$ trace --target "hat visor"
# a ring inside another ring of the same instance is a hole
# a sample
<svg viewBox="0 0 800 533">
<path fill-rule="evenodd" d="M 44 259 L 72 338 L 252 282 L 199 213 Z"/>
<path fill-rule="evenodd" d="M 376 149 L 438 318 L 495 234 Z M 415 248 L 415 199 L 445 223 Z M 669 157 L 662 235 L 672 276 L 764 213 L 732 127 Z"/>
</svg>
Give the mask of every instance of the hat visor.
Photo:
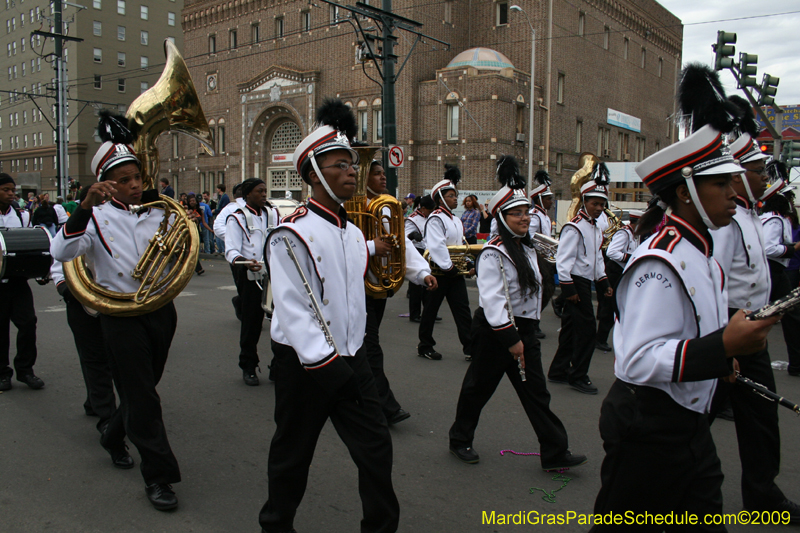
<svg viewBox="0 0 800 533">
<path fill-rule="evenodd" d="M 746 171 L 742 167 L 732 162 L 727 162 L 708 168 L 694 174 L 696 176 L 706 175 L 729 174 L 740 174 Z"/>
<path fill-rule="evenodd" d="M 595 191 L 591 191 L 589 192 L 584 194 L 583 197 L 599 197 L 608 200 L 608 196 L 606 194 L 597 192 Z"/>
<path fill-rule="evenodd" d="M 740 159 L 740 163 L 744 164 L 758 161 L 763 160 L 769 159 L 771 156 L 762 152 L 758 152 L 748 157 L 743 157 L 745 158 Z"/>
<path fill-rule="evenodd" d="M 98 181 L 104 181 L 108 172 L 112 169 L 118 166 L 125 164 L 132 163 L 137 165 L 141 170 L 141 162 L 138 157 L 132 154 L 128 154 L 109 161 L 106 165 L 101 171 L 97 178 Z"/>
<path fill-rule="evenodd" d="M 326 145 L 319 149 L 314 151 L 315 157 L 321 155 L 330 151 L 339 150 L 343 150 L 348 151 L 351 155 L 353 164 L 358 164 L 360 158 L 358 153 L 350 147 L 345 145 L 335 144 Z"/>
</svg>

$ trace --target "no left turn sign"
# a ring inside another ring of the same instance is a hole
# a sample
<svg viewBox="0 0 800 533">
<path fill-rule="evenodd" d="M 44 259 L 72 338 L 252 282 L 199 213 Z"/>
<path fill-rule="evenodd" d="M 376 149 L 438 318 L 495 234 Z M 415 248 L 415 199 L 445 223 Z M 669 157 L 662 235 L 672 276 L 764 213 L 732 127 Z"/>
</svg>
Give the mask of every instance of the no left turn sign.
<svg viewBox="0 0 800 533">
<path fill-rule="evenodd" d="M 399 168 L 404 166 L 404 160 L 405 160 L 403 148 L 397 145 L 390 145 L 388 155 L 389 162 L 391 167 L 395 168 Z"/>
</svg>

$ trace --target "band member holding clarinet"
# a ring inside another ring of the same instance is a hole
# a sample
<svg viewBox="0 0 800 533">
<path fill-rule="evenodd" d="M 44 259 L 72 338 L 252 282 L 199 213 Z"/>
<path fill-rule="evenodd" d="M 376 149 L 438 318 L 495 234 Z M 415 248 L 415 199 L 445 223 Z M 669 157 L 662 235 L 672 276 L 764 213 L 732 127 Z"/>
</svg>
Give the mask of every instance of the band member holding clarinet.
<svg viewBox="0 0 800 533">
<path fill-rule="evenodd" d="M 630 210 L 629 215 L 630 223 L 623 226 L 613 236 L 607 248 L 607 255 L 608 261 L 605 262 L 606 270 L 610 285 L 615 290 L 627 262 L 640 244 L 640 237 L 636 231 L 637 225 L 643 213 L 641 210 Z"/>
<path fill-rule="evenodd" d="M 0 391 L 7 391 L 12 388 L 11 379 L 14 373 L 10 366 L 9 354 L 10 346 L 10 322 L 17 328 L 17 355 L 13 359 L 18 381 L 27 385 L 32 389 L 41 389 L 45 385 L 42 379 L 35 375 L 33 369 L 37 357 L 36 334 L 37 317 L 35 313 L 33 295 L 26 278 L 13 278 L 0 280 L 0 353 Z M 0 172 L 0 227 L 21 228 L 30 226 L 30 214 L 19 209 L 15 204 L 16 183 L 11 176 Z"/>
<path fill-rule="evenodd" d="M 730 145 L 732 156 L 745 172 L 733 175 L 732 186 L 736 194 L 736 211 L 731 224 L 713 231 L 714 257 L 722 267 L 728 280 L 728 313 L 731 317 L 740 309 L 753 311 L 769 303 L 770 273 L 761 222 L 756 210 L 756 204 L 766 191 L 767 179 L 765 160 L 770 157 L 763 153 L 754 138 L 759 132 L 750 104 L 740 97 L 730 95 L 729 100 L 737 104 L 742 114 L 738 127 L 734 132 L 735 139 Z M 774 480 L 780 470 L 780 434 L 778 422 L 778 404 L 753 393 L 750 389 L 739 384 L 719 381 L 710 412 L 712 422 L 721 409 L 730 403 L 733 411 L 742 469 L 741 486 L 744 509 L 752 511 L 789 511 L 794 521 L 800 521 L 800 507 L 785 496 Z M 767 346 L 761 351 L 735 360 L 741 373 L 745 376 L 775 392 L 776 386 Z"/>
<path fill-rule="evenodd" d="M 239 366 L 242 370 L 244 383 L 249 386 L 259 386 L 259 379 L 255 372 L 259 365 L 258 344 L 262 330 L 265 312 L 261 304 L 262 300 L 263 284 L 269 282 L 263 256 L 265 244 L 270 230 L 278 225 L 277 211 L 267 202 L 267 188 L 265 182 L 256 178 L 250 178 L 241 183 L 241 192 L 246 204 L 227 216 L 225 234 L 225 256 L 232 266 L 237 288 L 240 293 L 241 320 Z"/>
<path fill-rule="evenodd" d="M 722 512 L 722 473 L 706 417 L 719 378 L 731 375 L 728 359 L 763 350 L 768 332 L 776 318 L 753 322 L 740 310 L 728 322 L 727 276 L 713 256 L 713 244 L 709 230 L 729 225 L 735 212 L 735 193 L 731 186 L 731 175 L 741 171 L 723 142 L 722 133 L 732 130 L 737 111 L 724 106 L 724 92 L 715 71 L 694 63 L 684 69 L 679 91 L 683 114 L 691 122 L 693 134 L 637 164 L 636 171 L 655 197 L 638 224 L 637 233 L 646 236 L 661 222 L 666 209 L 671 208 L 665 227 L 642 243 L 628 262 L 617 289 L 618 322 L 614 330 L 615 381 L 603 403 L 599 426 L 606 454 L 601 470 L 602 486 L 595 502 L 594 514 L 623 512 L 706 516 Z M 696 531 L 724 531 L 726 526 L 701 523 L 689 527 Z M 619 525 L 595 525 L 592 531 L 617 531 Z M 663 531 L 663 526 L 636 526 L 643 531 Z"/>
<path fill-rule="evenodd" d="M 595 166 L 595 178 L 581 186 L 582 206 L 573 220 L 563 226 L 559 243 L 556 266 L 562 292 L 567 300 L 562 315 L 562 326 L 559 335 L 559 345 L 548 372 L 549 381 L 557 383 L 568 383 L 573 389 L 586 394 L 597 394 L 598 390 L 591 382 L 588 372 L 595 346 L 596 325 L 591 292 L 591 286 L 594 281 L 598 296 L 612 297 L 613 292 L 606 276 L 601 246 L 603 242 L 603 232 L 598 225 L 598 218 L 602 213 L 608 198 L 607 171 L 603 172 L 604 164 Z"/>
<path fill-rule="evenodd" d="M 136 292 L 141 284 L 131 276 L 133 271 L 163 219 L 161 210 L 150 210 L 138 214 L 131 211 L 129 206 L 156 200 L 159 194 L 154 190 L 143 192 L 139 160 L 132 147 L 134 137 L 128 129 L 126 117 L 102 113 L 98 130 L 103 141 L 92 161 L 91 168 L 98 180 L 89 190 L 85 198 L 53 240 L 51 251 L 56 260 L 66 262 L 85 254 L 94 267 L 95 282 L 109 290 L 124 293 Z M 177 317 L 173 301 L 155 310 L 138 316 L 120 316 L 100 315 L 102 333 L 109 352 L 112 372 L 120 399 L 120 407 L 109 422 L 101 442 L 105 448 L 123 429 L 141 455 L 141 472 L 145 482 L 147 497 L 155 508 L 162 511 L 177 508 L 178 500 L 170 485 L 181 481 L 179 466 L 169 444 L 162 416 L 161 402 L 156 388 L 162 376 L 177 323 Z"/>
<path fill-rule="evenodd" d="M 424 238 L 424 228 L 427 218 L 435 208 L 435 204 L 429 194 L 419 198 L 419 206 L 405 219 L 405 232 L 412 243 L 415 250 L 422 256 L 427 248 Z M 410 280 L 409 290 L 409 320 L 418 324 L 421 320 L 421 311 L 430 299 L 431 292 L 425 290 L 424 285 L 418 285 Z"/>
<path fill-rule="evenodd" d="M 434 349 L 436 343 L 433 337 L 433 332 L 438 310 L 446 297 L 457 328 L 458 337 L 466 360 L 471 360 L 470 341 L 470 332 L 471 320 L 466 282 L 452 261 L 447 246 L 464 245 L 463 228 L 460 218 L 453 215 L 452 210 L 458 206 L 458 191 L 456 186 L 462 174 L 456 166 L 446 165 L 444 179 L 435 184 L 430 194 L 438 206 L 426 220 L 424 238 L 429 250 L 431 260 L 444 272 L 436 277 L 438 288 L 432 292 L 430 300 L 423 310 L 419 330 L 418 356 L 432 360 L 442 360 L 442 355 Z"/>
<path fill-rule="evenodd" d="M 489 211 L 498 222 L 499 236 L 489 241 L 481 251 L 476 263 L 480 304 L 472 320 L 473 357 L 464 379 L 458 401 L 456 418 L 450 430 L 450 450 L 460 461 L 470 464 L 479 463 L 479 456 L 472 446 L 475 432 L 482 409 L 491 397 L 503 376 L 507 375 L 519 398 L 540 443 L 542 469 L 549 470 L 568 468 L 586 463 L 587 457 L 569 452 L 567 433 L 561 421 L 550 409 L 550 397 L 542 369 L 540 343 L 536 336 L 541 310 L 542 279 L 537 264 L 537 257 L 528 232 L 530 203 L 525 192 L 526 180 L 520 175 L 516 159 L 505 155 L 498 163 L 498 178 L 503 186 L 489 203 Z"/>
<path fill-rule="evenodd" d="M 355 135 L 355 120 L 348 108 L 339 101 L 337 106 L 323 105 L 326 114 L 317 114 L 318 128 L 305 138 L 294 152 L 294 167 L 314 193 L 307 204 L 288 216 L 270 236 L 267 248 L 275 305 L 271 328 L 275 385 L 275 431 L 269 451 L 269 498 L 261 510 L 258 521 L 265 532 L 289 532 L 305 491 L 309 469 L 320 432 L 329 418 L 359 469 L 359 487 L 364 515 L 361 524 L 361 532 L 394 532 L 398 527 L 399 505 L 392 486 L 392 443 L 363 344 L 366 320 L 364 275 L 368 265 L 368 250 L 362 231 L 349 221 L 343 205 L 356 191 L 358 155 L 350 146 L 348 137 Z"/>
<path fill-rule="evenodd" d="M 544 170 L 538 170 L 534 177 L 534 181 L 537 185 L 531 190 L 531 203 L 529 233 L 532 238 L 535 233 L 541 234 L 547 237 L 551 237 L 552 229 L 552 222 L 549 216 L 548 211 L 552 208 L 554 201 L 553 191 L 550 188 L 551 180 L 548 173 Z M 549 265 L 541 271 L 543 279 L 546 275 L 552 280 L 555 273 L 553 267 Z M 536 329 L 536 335 L 538 339 L 544 339 L 546 335 L 537 324 Z M 497 228 L 497 223 L 493 219 L 493 226 Z M 547 302 L 544 302 L 544 308 Z"/>
</svg>

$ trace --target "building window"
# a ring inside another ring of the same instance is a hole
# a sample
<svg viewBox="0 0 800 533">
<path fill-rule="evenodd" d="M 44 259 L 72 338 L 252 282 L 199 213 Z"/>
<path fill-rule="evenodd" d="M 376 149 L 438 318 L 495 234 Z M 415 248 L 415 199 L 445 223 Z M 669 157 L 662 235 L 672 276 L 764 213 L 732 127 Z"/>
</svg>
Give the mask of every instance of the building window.
<svg viewBox="0 0 800 533">
<path fill-rule="evenodd" d="M 642 69 L 646 68 L 646 48 L 642 46 L 641 53 L 641 62 L 640 66 Z"/>
<path fill-rule="evenodd" d="M 495 10 L 496 10 L 496 26 L 508 25 L 508 2 L 497 2 Z"/>
<path fill-rule="evenodd" d="M 457 102 L 447 106 L 447 138 L 450 140 L 459 139 L 460 115 L 460 108 Z"/>
<path fill-rule="evenodd" d="M 126 39 L 126 28 L 123 26 L 118 26 L 117 31 L 117 37 L 119 41 L 125 41 Z"/>
<path fill-rule="evenodd" d="M 579 12 L 578 25 L 578 36 L 584 36 L 585 34 L 585 21 L 586 17 L 584 12 Z"/>
<path fill-rule="evenodd" d="M 582 121 L 576 121 L 576 146 L 575 150 L 578 154 L 582 152 Z"/>
<path fill-rule="evenodd" d="M 382 141 L 383 137 L 382 113 L 382 109 L 378 108 L 373 110 L 373 118 L 374 140 L 375 142 Z"/>
<path fill-rule="evenodd" d="M 96 63 L 101 63 L 102 61 L 102 50 L 99 48 L 94 48 L 93 51 L 93 61 Z"/>
<path fill-rule="evenodd" d="M 176 24 L 176 14 L 173 12 L 168 12 L 168 26 L 170 26 L 174 27 Z"/>
<path fill-rule="evenodd" d="M 172 157 L 174 158 L 178 158 L 179 156 L 179 138 L 177 134 L 173 134 L 171 135 L 172 143 Z"/>
<path fill-rule="evenodd" d="M 120 52 L 119 51 L 117 55 L 118 57 L 118 66 L 122 67 L 126 66 L 126 53 Z"/>
<path fill-rule="evenodd" d="M 142 70 L 146 70 L 149 66 L 149 60 L 147 56 L 140 56 L 140 67 Z"/>
<path fill-rule="evenodd" d="M 610 129 L 602 127 L 598 128 L 597 147 L 597 153 L 599 157 L 609 157 L 610 155 L 609 145 L 610 139 Z"/>
<path fill-rule="evenodd" d="M 97 89 L 102 89 L 102 77 L 99 75 L 94 75 L 94 88 Z"/>
<path fill-rule="evenodd" d="M 626 61 L 628 58 L 629 42 L 629 38 L 625 37 L 623 43 L 623 57 Z"/>
<path fill-rule="evenodd" d="M 149 10 L 148 6 L 144 5 L 140 6 L 140 16 L 141 20 L 148 20 L 149 16 Z"/>
<path fill-rule="evenodd" d="M 117 13 L 121 15 L 125 15 L 126 13 L 126 1 L 124 0 L 117 0 Z"/>
<path fill-rule="evenodd" d="M 453 0 L 445 0 L 444 5 L 444 22 L 448 24 L 452 24 Z"/>
<path fill-rule="evenodd" d="M 329 12 L 330 16 L 330 25 L 334 25 L 339 22 L 343 18 L 340 13 L 339 6 L 331 4 Z"/>
<path fill-rule="evenodd" d="M 217 128 L 217 141 L 218 151 L 220 154 L 225 153 L 226 149 L 226 144 L 225 131 L 224 120 L 221 119 Z"/>
<path fill-rule="evenodd" d="M 301 14 L 302 23 L 304 32 L 310 32 L 311 28 L 311 15 L 310 11 L 303 11 Z"/>
<path fill-rule="evenodd" d="M 284 35 L 284 18 L 282 17 L 277 17 L 275 20 L 275 34 L 276 38 L 282 38 Z"/>
<path fill-rule="evenodd" d="M 214 35 L 210 35 L 208 40 L 209 52 L 211 54 L 216 53 L 216 36 Z"/>
<path fill-rule="evenodd" d="M 258 43 L 260 40 L 260 25 L 257 23 L 251 25 L 251 42 L 254 43 Z"/>
<path fill-rule="evenodd" d="M 659 57 L 658 64 L 658 77 L 661 78 L 663 73 L 663 58 Z"/>
<path fill-rule="evenodd" d="M 645 159 L 646 155 L 646 139 L 644 138 L 639 138 L 638 141 L 638 150 L 637 157 L 636 161 L 642 161 Z"/>
<path fill-rule="evenodd" d="M 102 4 L 102 0 L 93 0 L 93 8 L 96 9 L 100 10 L 102 7 L 101 2 Z"/>
<path fill-rule="evenodd" d="M 102 22 L 98 21 L 93 21 L 93 35 L 96 36 L 102 36 Z"/>
<path fill-rule="evenodd" d="M 609 26 L 604 26 L 603 47 L 606 51 L 607 50 L 609 49 L 610 39 L 610 30 Z"/>
<path fill-rule="evenodd" d="M 149 32 L 147 31 L 141 31 L 140 36 L 140 43 L 143 45 L 148 45 L 149 43 Z"/>
<path fill-rule="evenodd" d="M 120 79 L 118 79 L 118 91 L 121 92 L 125 92 L 126 86 L 126 80 L 122 78 Z"/>
<path fill-rule="evenodd" d="M 368 113 L 366 109 L 359 109 L 358 114 L 359 140 L 364 142 L 368 142 Z"/>
<path fill-rule="evenodd" d="M 236 49 L 237 47 L 237 30 L 233 29 L 235 30 L 229 30 L 229 48 L 232 49 Z"/>
<path fill-rule="evenodd" d="M 556 173 L 561 174 L 563 170 L 563 154 L 561 153 L 557 153 L 556 156 Z"/>
<path fill-rule="evenodd" d="M 148 82 L 144 81 L 146 82 L 140 82 L 140 94 L 144 93 L 145 92 L 149 89 L 149 86 Z"/>
<path fill-rule="evenodd" d="M 559 72 L 557 82 L 557 103 L 562 104 L 564 103 L 565 79 L 565 74 Z"/>
</svg>

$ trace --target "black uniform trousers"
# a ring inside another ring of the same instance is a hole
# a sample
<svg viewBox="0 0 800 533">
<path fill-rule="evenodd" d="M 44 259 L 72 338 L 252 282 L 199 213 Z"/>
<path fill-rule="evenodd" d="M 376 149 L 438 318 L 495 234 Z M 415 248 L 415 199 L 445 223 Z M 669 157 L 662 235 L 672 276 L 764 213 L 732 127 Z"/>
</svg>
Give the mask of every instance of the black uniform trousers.
<svg viewBox="0 0 800 533">
<path fill-rule="evenodd" d="M 421 310 L 430 302 L 431 291 L 426 290 L 424 286 L 415 284 L 409 281 L 408 293 L 409 295 L 409 318 L 412 320 L 420 320 L 421 316 Z M 414 249 L 422 255 L 425 251 L 419 249 L 419 248 Z"/>
<path fill-rule="evenodd" d="M 263 327 L 265 313 L 261 305 L 263 291 L 254 280 L 248 280 L 248 268 L 243 265 L 233 265 L 236 284 L 239 289 L 241 312 L 239 367 L 244 370 L 254 371 L 259 364 L 258 345 Z"/>
<path fill-rule="evenodd" d="M 36 333 L 37 318 L 35 314 L 33 296 L 27 280 L 22 278 L 12 278 L 0 283 L 0 376 L 11 377 L 13 372 L 10 366 L 10 323 L 14 324 L 17 329 L 17 353 L 14 359 L 14 367 L 18 377 L 33 373 L 33 367 L 37 358 Z"/>
<path fill-rule="evenodd" d="M 666 392 L 652 387 L 632 385 L 616 379 L 602 405 L 599 427 L 606 454 L 601 469 L 601 488 L 595 502 L 594 513 L 599 514 L 632 512 L 637 513 L 666 514 L 672 511 L 679 519 L 685 512 L 697 514 L 700 523 L 694 526 L 676 525 L 636 525 L 626 529 L 639 532 L 686 531 L 725 531 L 725 526 L 703 525 L 704 514 L 722 513 L 723 504 L 721 488 L 723 476 L 706 415 L 686 409 L 675 402 Z M 594 532 L 626 530 L 619 525 L 596 525 L 590 531 Z"/>
<path fill-rule="evenodd" d="M 342 398 L 339 391 L 330 394 L 316 382 L 310 371 L 303 368 L 294 349 L 272 341 L 273 371 L 275 375 L 275 416 L 276 428 L 269 451 L 268 470 L 269 498 L 259 513 L 259 523 L 266 532 L 287 532 L 292 530 L 294 517 L 306 490 L 309 469 L 320 432 L 329 418 L 358 468 L 359 488 L 363 511 L 361 532 L 393 532 L 397 530 L 399 519 L 399 504 L 392 486 L 392 442 L 386 421 L 382 413 L 372 373 L 362 347 L 355 356 L 343 358 L 355 373 L 362 399 L 361 405 L 352 400 Z"/>
<path fill-rule="evenodd" d="M 598 294 L 597 323 L 597 331 L 596 340 L 600 343 L 607 343 L 610 332 L 614 325 L 615 318 L 614 307 L 614 296 L 609 298 L 604 295 Z M 613 260 L 605 259 L 605 271 L 611 287 L 615 292 L 623 271 L 623 267 Z"/>
<path fill-rule="evenodd" d="M 784 500 L 785 496 L 774 481 L 780 470 L 780 435 L 778 421 L 778 404 L 765 399 L 748 388 L 737 383 L 731 384 L 719 379 L 713 400 L 709 418 L 711 423 L 730 401 L 733 410 L 742 469 L 741 481 L 743 505 L 747 510 L 769 510 Z M 737 357 L 741 374 L 766 387 L 773 392 L 777 392 L 768 347 L 758 353 L 742 357 Z M 729 316 L 733 315 L 738 309 L 729 309 Z"/>
<path fill-rule="evenodd" d="M 239 277 L 237 275 L 237 270 L 241 265 L 234 265 L 229 263 L 231 270 L 234 282 L 236 289 L 237 295 L 233 297 L 232 302 L 234 306 L 237 318 L 241 317 L 241 299 L 242 289 L 240 285 Z"/>
<path fill-rule="evenodd" d="M 109 352 L 112 372 L 120 399 L 120 407 L 109 422 L 106 442 L 117 437 L 122 427 L 141 455 L 141 471 L 146 484 L 161 483 L 178 483 L 181 478 L 177 461 L 170 447 L 162 417 L 161 403 L 156 387 L 162 376 L 171 343 L 176 329 L 177 317 L 174 304 L 170 303 L 155 311 L 134 317 L 117 317 L 101 315 L 103 335 Z"/>
<path fill-rule="evenodd" d="M 457 406 L 456 418 L 449 432 L 450 445 L 457 448 L 472 447 L 474 435 L 482 409 L 493 395 L 504 374 L 508 377 L 539 440 L 542 461 L 554 460 L 568 449 L 567 433 L 561 421 L 550 409 L 550 395 L 547 389 L 541 361 L 540 343 L 535 334 L 540 321 L 516 317 L 515 321 L 524 347 L 526 381 L 522 382 L 517 362 L 502 344 L 486 320 L 484 310 L 479 307 L 476 311 L 472 322 L 473 358 L 464 378 Z"/>
<path fill-rule="evenodd" d="M 559 335 L 559 346 L 548 370 L 548 378 L 555 380 L 561 380 L 573 383 L 581 380 L 587 377 L 596 341 L 596 325 L 593 306 L 590 280 L 577 276 L 573 276 L 573 282 L 580 300 L 578 303 L 566 300 L 561 319 L 562 325 Z"/>
<path fill-rule="evenodd" d="M 67 290 L 63 296 L 67 309 L 67 320 L 73 335 L 87 392 L 87 400 L 84 404 L 85 409 L 91 409 L 99 418 L 97 427 L 100 431 L 109 420 L 117 409 L 111 368 L 107 349 L 103 336 L 100 317 L 89 315 L 71 293 Z"/>
<path fill-rule="evenodd" d="M 430 300 L 424 307 L 420 321 L 418 352 L 421 354 L 432 350 L 436 343 L 433 337 L 435 320 L 442 302 L 446 298 L 456 324 L 459 339 L 464 354 L 471 354 L 470 339 L 471 315 L 465 277 L 458 275 L 452 276 L 436 276 L 438 285 L 437 289 L 431 292 Z"/>
<path fill-rule="evenodd" d="M 366 302 L 367 317 L 364 344 L 367 359 L 374 378 L 379 399 L 384 416 L 388 419 L 400 410 L 401 406 L 396 400 L 384 371 L 384 354 L 380 345 L 379 330 L 384 315 L 387 299 L 376 299 L 366 295 Z"/>
<path fill-rule="evenodd" d="M 781 321 L 782 330 L 787 349 L 789 361 L 789 371 L 794 372 L 800 372 L 800 316 L 799 312 L 795 311 L 784 315 Z M 786 295 L 793 289 L 797 287 L 797 281 L 798 277 L 795 271 L 787 271 L 783 265 L 773 260 L 768 260 L 772 284 L 770 296 L 770 302 Z"/>
</svg>

